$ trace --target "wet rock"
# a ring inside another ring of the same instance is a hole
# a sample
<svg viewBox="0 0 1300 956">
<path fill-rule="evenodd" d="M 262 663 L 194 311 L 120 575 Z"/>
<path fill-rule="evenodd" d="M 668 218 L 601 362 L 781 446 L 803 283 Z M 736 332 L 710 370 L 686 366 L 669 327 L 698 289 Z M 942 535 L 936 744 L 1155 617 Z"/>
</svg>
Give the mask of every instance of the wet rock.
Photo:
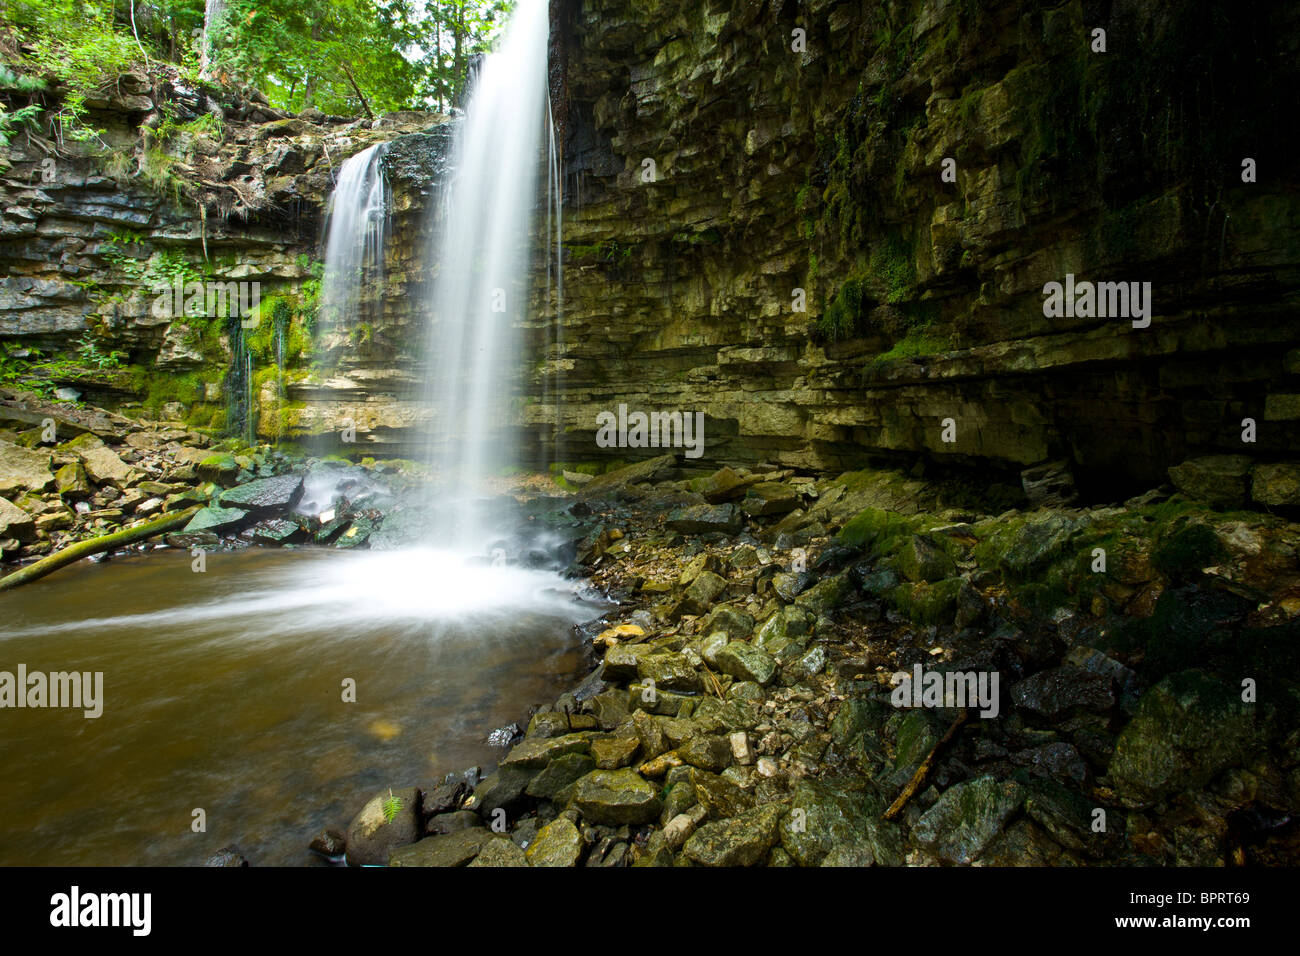
<svg viewBox="0 0 1300 956">
<path fill-rule="evenodd" d="M 529 768 L 537 770 L 544 769 L 554 759 L 567 754 L 589 752 L 592 736 L 591 732 L 584 731 L 567 734 L 553 738 L 527 738 L 511 750 L 500 763 L 501 768 L 512 767 Z"/>
<path fill-rule="evenodd" d="M 765 685 L 771 682 L 775 675 L 777 666 L 776 661 L 764 651 L 745 642 L 733 641 L 726 645 L 714 655 L 717 666 L 727 674 L 739 680 Z"/>
<path fill-rule="evenodd" d="M 611 730 L 622 724 L 629 714 L 627 698 L 625 694 L 615 691 L 605 691 L 590 698 L 589 705 L 600 729 L 605 730 Z"/>
<path fill-rule="evenodd" d="M 804 647 L 813 635 L 816 618 L 814 614 L 805 608 L 797 606 L 788 606 L 773 614 L 764 622 L 754 640 L 755 646 L 771 655 L 779 654 L 783 649 L 792 644 L 799 648 Z"/>
<path fill-rule="evenodd" d="M 617 682 L 635 679 L 639 673 L 639 661 L 641 657 L 650 655 L 656 650 L 652 645 L 642 644 L 627 644 L 619 643 L 608 648 L 604 660 L 604 676 L 606 680 Z"/>
<path fill-rule="evenodd" d="M 737 816 L 754 806 L 754 799 L 753 795 L 719 775 L 692 767 L 690 771 L 690 779 L 698 804 L 703 807 L 711 819 Z"/>
<path fill-rule="evenodd" d="M 1081 525 L 1078 519 L 1059 513 L 1050 513 L 1042 517 L 1034 517 L 1027 521 L 1012 535 L 1008 546 L 1001 559 L 1003 566 L 1013 575 L 1024 578 L 1042 570 L 1064 549 Z"/>
<path fill-rule="evenodd" d="M 259 523 L 253 527 L 252 532 L 254 543 L 276 546 L 280 546 L 291 543 L 304 537 L 304 533 L 297 523 L 283 519 L 271 519 Z"/>
<path fill-rule="evenodd" d="M 676 752 L 683 762 L 697 768 L 716 773 L 731 765 L 733 757 L 731 744 L 728 738 L 711 735 L 699 735 L 691 738 L 676 748 Z"/>
<path fill-rule="evenodd" d="M 595 770 L 576 782 L 573 803 L 590 823 L 612 825 L 648 823 L 658 819 L 661 809 L 661 803 L 656 788 L 631 769 Z"/>
<path fill-rule="evenodd" d="M 1173 485 L 1187 497 L 1202 501 L 1214 508 L 1223 509 L 1241 508 L 1246 504 L 1252 459 L 1243 455 L 1214 455 L 1190 459 L 1168 469 L 1169 476 Z"/>
<path fill-rule="evenodd" d="M 740 640 L 747 639 L 752 634 L 754 626 L 754 618 L 749 614 L 738 610 L 728 605 L 723 605 L 714 609 L 700 628 L 701 632 L 711 635 L 718 632 L 725 633 L 731 640 Z"/>
<path fill-rule="evenodd" d="M 1282 463 L 1260 464 L 1255 467 L 1252 478 L 1251 495 L 1256 503 L 1271 507 L 1300 507 L 1300 466 L 1293 462 Z"/>
<path fill-rule="evenodd" d="M 637 673 L 642 680 L 653 681 L 658 689 L 681 692 L 697 692 L 700 688 L 699 675 L 682 654 L 662 652 L 639 656 L 637 663 Z"/>
<path fill-rule="evenodd" d="M 956 573 L 956 567 L 951 558 L 930 538 L 920 535 L 913 535 L 897 554 L 898 568 L 907 580 L 914 582 L 936 582 L 952 576 Z"/>
<path fill-rule="evenodd" d="M 487 819 L 498 809 L 510 809 L 523 795 L 526 788 L 536 771 L 520 766 L 503 766 L 480 782 L 469 801 L 466 802 L 466 809 L 472 809 Z"/>
<path fill-rule="evenodd" d="M 346 529 L 335 538 L 334 546 L 341 549 L 351 549 L 365 544 L 376 527 L 377 522 L 370 518 L 362 516 L 356 516 L 349 523 Z"/>
<path fill-rule="evenodd" d="M 584 486 L 581 492 L 584 496 L 593 496 L 623 490 L 629 485 L 647 482 L 652 483 L 670 478 L 677 469 L 677 455 L 667 454 L 618 469 L 596 477 Z"/>
<path fill-rule="evenodd" d="M 878 799 L 871 795 L 840 788 L 829 781 L 801 780 L 791 794 L 790 811 L 780 825 L 781 846 L 800 866 L 819 866 L 836 847 L 852 848 L 883 865 L 900 865 L 903 860 L 900 829 L 896 825 L 879 819 L 882 808 Z"/>
<path fill-rule="evenodd" d="M 670 529 L 687 534 L 701 534 L 716 533 L 735 534 L 740 530 L 742 522 L 739 510 L 733 504 L 709 505 L 705 504 L 676 509 L 670 513 L 667 524 Z"/>
<path fill-rule="evenodd" d="M 321 830 L 312 840 L 309 845 L 309 849 L 328 860 L 337 862 L 342 860 L 346 853 L 346 836 L 335 829 L 327 828 Z"/>
<path fill-rule="evenodd" d="M 283 475 L 278 477 L 263 478 L 234 487 L 221 493 L 218 503 L 224 507 L 242 509 L 258 515 L 286 511 L 294 505 L 302 493 L 303 481 L 301 475 Z"/>
<path fill-rule="evenodd" d="M 587 714 L 566 713 L 559 711 L 542 711 L 530 717 L 525 736 L 557 737 L 577 731 L 597 730 L 598 722 L 594 716 Z"/>
<path fill-rule="evenodd" d="M 686 841 L 683 850 L 686 856 L 699 865 L 712 867 L 727 866 L 755 866 L 765 861 L 778 836 L 778 829 L 785 807 L 769 805 L 755 809 L 735 818 L 714 821 L 703 825 Z"/>
<path fill-rule="evenodd" d="M 1086 798 L 1082 793 L 1067 788 L 1057 781 L 1046 779 L 1035 779 L 1028 784 L 1025 805 L 1026 815 L 1038 824 L 1060 845 L 1072 850 L 1083 851 L 1099 858 L 1114 841 L 1110 834 L 1093 832 L 1092 827 L 1095 802 Z M 1107 829 L 1114 830 L 1115 822 Z"/>
<path fill-rule="evenodd" d="M 741 505 L 742 512 L 751 517 L 766 517 L 786 514 L 797 508 L 801 500 L 800 494 L 792 487 L 780 482 L 762 482 L 749 488 Z"/>
<path fill-rule="evenodd" d="M 93 494 L 94 489 L 82 464 L 78 461 L 61 466 L 55 474 L 56 491 L 66 500 L 73 501 L 86 499 Z M 0 481 L 0 487 L 4 482 Z"/>
<path fill-rule="evenodd" d="M 1241 701 L 1241 689 L 1202 670 L 1188 670 L 1167 677 L 1142 695 L 1134 717 L 1121 732 L 1108 770 L 1117 794 L 1126 806 L 1143 806 L 1180 791 L 1202 787 L 1227 768 L 1246 765 L 1252 755 L 1262 744 L 1262 727 L 1258 725 L 1254 706 Z"/>
<path fill-rule="evenodd" d="M 36 538 L 36 526 L 34 517 L 26 511 L 17 507 L 5 499 L 0 498 L 0 538 L 11 538 L 21 542 L 30 542 Z"/>
<path fill-rule="evenodd" d="M 617 769 L 630 765 L 640 747 L 640 741 L 635 737 L 620 737 L 592 740 L 591 753 L 596 769 Z"/>
<path fill-rule="evenodd" d="M 817 576 L 809 572 L 779 572 L 772 578 L 772 587 L 780 600 L 787 603 L 793 602 L 797 597 L 817 582 Z"/>
<path fill-rule="evenodd" d="M 681 599 L 672 609 L 669 615 L 670 619 L 675 620 L 685 615 L 701 615 L 707 612 L 715 599 L 726 589 L 726 581 L 717 574 L 706 571 L 698 576 L 690 585 Z"/>
<path fill-rule="evenodd" d="M 1071 780 L 1080 786 L 1085 782 L 1087 771 L 1086 764 L 1075 747 L 1069 743 L 1058 741 L 1031 748 L 1012 755 L 1012 762 L 1033 772 L 1060 780 Z"/>
<path fill-rule="evenodd" d="M 454 867 L 465 866 L 474 859 L 488 842 L 495 840 L 495 835 L 487 828 L 474 828 L 439 836 L 427 837 L 419 841 L 392 851 L 387 864 L 393 867 Z"/>
<path fill-rule="evenodd" d="M 1052 719 L 1066 713 L 1076 707 L 1099 711 L 1110 709 L 1116 703 L 1110 675 L 1093 672 L 1071 665 L 1063 666 L 1039 672 L 1012 686 L 1010 695 L 1017 706 Z"/>
<path fill-rule="evenodd" d="M 205 861 L 204 867 L 248 867 L 249 863 L 237 846 L 230 845 L 220 849 Z"/>
<path fill-rule="evenodd" d="M 182 531 L 186 534 L 193 534 L 199 532 L 219 532 L 232 529 L 240 525 L 248 519 L 248 513 L 240 509 L 226 508 L 210 506 L 202 509 L 193 516 Z"/>
<path fill-rule="evenodd" d="M 741 476 L 728 467 L 723 467 L 712 475 L 706 477 L 694 479 L 690 482 L 690 491 L 700 495 L 710 504 L 718 504 L 741 497 L 749 486 L 759 481 L 759 476 Z"/>
<path fill-rule="evenodd" d="M 227 488 L 233 487 L 236 483 L 240 472 L 240 465 L 233 455 L 226 453 L 219 453 L 208 456 L 198 463 L 196 471 L 200 478 L 206 481 L 210 481 Z"/>
<path fill-rule="evenodd" d="M 1030 507 L 1066 507 L 1074 504 L 1079 499 L 1072 472 L 1068 461 L 1059 460 L 1034 466 L 1023 470 L 1020 475 L 1021 483 Z"/>
<path fill-rule="evenodd" d="M 912 835 L 921 844 L 933 848 L 940 858 L 954 864 L 969 864 L 979 857 L 997 835 L 1010 816 L 1021 806 L 1025 797 L 1024 788 L 1012 781 L 999 783 L 991 774 L 953 786 L 945 791 L 931 808 L 924 813 L 913 828 Z"/>
<path fill-rule="evenodd" d="M 513 840 L 504 836 L 497 836 L 483 844 L 477 856 L 467 866 L 472 867 L 523 867 L 529 865 L 524 852 Z"/>
<path fill-rule="evenodd" d="M 846 603 L 852 595 L 854 589 L 847 572 L 842 572 L 819 582 L 800 594 L 795 599 L 795 603 L 817 615 L 827 614 Z"/>
<path fill-rule="evenodd" d="M 568 817 L 560 816 L 543 827 L 524 853 L 529 865 L 544 867 L 572 867 L 577 865 L 586 847 L 581 832 Z"/>
<path fill-rule="evenodd" d="M 1062 848 L 1039 827 L 1029 820 L 1020 819 L 1014 822 L 1001 833 L 981 856 L 981 860 L 985 865 L 1004 867 L 1049 866 L 1056 864 L 1062 854 Z"/>
<path fill-rule="evenodd" d="M 559 793 L 596 768 L 595 760 L 586 754 L 578 753 L 570 753 L 553 759 L 529 784 L 525 791 L 530 796 L 541 799 L 554 800 Z"/>
<path fill-rule="evenodd" d="M 0 438 L 0 496 L 11 496 L 26 492 L 40 492 L 45 490 L 55 481 L 50 469 L 51 457 L 49 451 L 33 451 Z"/>
<path fill-rule="evenodd" d="M 419 794 L 414 787 L 385 791 L 374 796 L 350 823 L 346 836 L 348 863 L 353 866 L 382 865 L 388 864 L 391 850 L 413 843 L 419 836 L 419 822 L 416 816 Z M 385 806 L 396 813 L 386 813 Z"/>
<path fill-rule="evenodd" d="M 443 835 L 482 826 L 482 820 L 476 813 L 466 810 L 458 810 L 451 812 L 440 813 L 428 819 L 424 828 L 424 836 Z"/>
<path fill-rule="evenodd" d="M 125 489 L 134 480 L 140 477 L 140 473 L 128 465 L 95 435 L 87 433 L 63 444 L 61 448 L 75 454 L 80 458 L 88 477 L 98 485 L 109 484 L 119 489 Z"/>
</svg>

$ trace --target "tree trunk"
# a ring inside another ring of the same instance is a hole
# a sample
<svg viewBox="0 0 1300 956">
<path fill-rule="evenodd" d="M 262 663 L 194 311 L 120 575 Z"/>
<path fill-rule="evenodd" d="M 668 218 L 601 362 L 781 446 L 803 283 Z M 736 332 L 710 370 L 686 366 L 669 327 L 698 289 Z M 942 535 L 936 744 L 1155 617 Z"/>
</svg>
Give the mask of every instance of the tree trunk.
<svg viewBox="0 0 1300 956">
<path fill-rule="evenodd" d="M 200 510 L 202 506 L 193 506 L 181 512 L 167 514 L 153 521 L 108 534 L 78 542 L 25 567 L 20 568 L 0 580 L 0 591 L 14 588 L 38 579 L 82 558 L 137 542 L 183 526 Z"/>
</svg>

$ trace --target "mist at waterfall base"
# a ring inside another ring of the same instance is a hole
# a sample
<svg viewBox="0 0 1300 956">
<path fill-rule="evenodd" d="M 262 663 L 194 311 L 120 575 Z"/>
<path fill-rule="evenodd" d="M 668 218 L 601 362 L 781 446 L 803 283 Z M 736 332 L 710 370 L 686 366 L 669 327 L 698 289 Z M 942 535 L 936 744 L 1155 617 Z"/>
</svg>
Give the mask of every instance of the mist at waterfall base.
<svg viewBox="0 0 1300 956">
<path fill-rule="evenodd" d="M 256 864 L 307 863 L 306 842 L 323 826 L 342 827 L 379 789 L 421 783 L 498 758 L 488 734 L 572 687 L 588 668 L 574 626 L 604 609 L 559 575 L 559 541 L 525 533 L 519 506 L 509 496 L 485 497 L 484 490 L 513 457 L 498 437 L 519 361 L 513 328 L 526 304 L 526 266 L 546 93 L 546 4 L 521 2 L 499 53 L 488 56 L 455 139 L 454 176 L 440 211 L 442 231 L 432 292 L 429 396 L 436 410 L 433 466 L 443 485 L 414 509 L 430 515 L 413 544 L 390 551 L 236 549 L 209 553 L 204 573 L 195 573 L 188 551 L 162 548 L 145 555 L 78 565 L 14 592 L 6 608 L 13 626 L 0 639 L 6 658 L 35 670 L 104 672 L 103 716 L 91 721 L 68 711 L 14 710 L 0 744 L 0 864 L 197 864 L 222 845 L 235 844 Z M 365 285 L 383 271 L 383 151 L 379 147 L 344 167 L 330 217 L 321 305 L 345 323 L 365 308 Z M 206 830 L 191 827 L 196 807 L 205 812 Z M 505 292 L 505 312 L 492 311 L 497 292 Z M 347 682 L 355 682 L 355 703 L 344 698 Z"/>
</svg>

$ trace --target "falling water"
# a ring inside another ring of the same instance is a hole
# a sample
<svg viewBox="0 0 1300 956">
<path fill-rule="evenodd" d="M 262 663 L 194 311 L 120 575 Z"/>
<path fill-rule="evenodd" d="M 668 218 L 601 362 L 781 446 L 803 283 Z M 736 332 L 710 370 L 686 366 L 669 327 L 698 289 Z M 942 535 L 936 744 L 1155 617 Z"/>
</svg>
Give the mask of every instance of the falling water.
<svg viewBox="0 0 1300 956">
<path fill-rule="evenodd" d="M 544 0 L 525 0 L 518 5 L 500 48 L 485 59 L 455 137 L 438 245 L 432 259 L 438 264 L 430 295 L 432 324 L 427 353 L 432 373 L 429 396 L 434 412 L 430 445 L 431 464 L 442 485 L 434 531 L 438 541 L 464 549 L 483 550 L 490 519 L 478 509 L 462 507 L 462 500 L 480 494 L 486 478 L 511 464 L 512 437 L 507 430 L 517 378 L 515 326 L 524 319 L 528 293 L 529 239 L 541 165 L 541 136 L 546 117 L 548 13 Z"/>
<path fill-rule="evenodd" d="M 387 187 L 382 166 L 388 143 L 372 146 L 349 158 L 342 166 L 329 205 L 326 224 L 325 267 L 322 283 L 318 324 L 325 330 L 344 330 L 355 326 L 364 308 L 363 302 L 381 303 L 384 272 L 384 246 L 387 218 Z M 377 294 L 365 295 L 369 287 L 377 290 Z"/>
</svg>

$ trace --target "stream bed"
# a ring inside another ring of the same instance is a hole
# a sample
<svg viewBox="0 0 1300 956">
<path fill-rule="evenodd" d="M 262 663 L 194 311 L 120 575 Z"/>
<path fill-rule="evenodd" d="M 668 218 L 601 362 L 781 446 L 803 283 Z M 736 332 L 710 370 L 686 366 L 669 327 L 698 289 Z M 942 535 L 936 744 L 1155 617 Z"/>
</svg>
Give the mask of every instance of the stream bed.
<svg viewBox="0 0 1300 956">
<path fill-rule="evenodd" d="M 208 554 L 204 573 L 194 572 L 189 553 L 169 549 L 98 563 L 83 562 L 0 598 L 0 672 L 103 672 L 102 716 L 87 719 L 81 709 L 0 709 L 0 865 L 197 865 L 221 847 L 235 843 L 253 865 L 324 865 L 306 847 L 322 826 L 341 828 L 382 787 L 433 781 L 447 773 L 496 762 L 503 751 L 487 742 L 491 730 L 521 719 L 530 705 L 555 699 L 587 673 L 582 645 L 572 626 L 601 611 L 554 572 L 488 565 L 436 550 L 382 552 L 252 550 Z M 206 832 L 194 832 L 195 809 L 204 811 Z M 344 702 L 347 680 L 355 681 L 355 702 Z"/>
</svg>

